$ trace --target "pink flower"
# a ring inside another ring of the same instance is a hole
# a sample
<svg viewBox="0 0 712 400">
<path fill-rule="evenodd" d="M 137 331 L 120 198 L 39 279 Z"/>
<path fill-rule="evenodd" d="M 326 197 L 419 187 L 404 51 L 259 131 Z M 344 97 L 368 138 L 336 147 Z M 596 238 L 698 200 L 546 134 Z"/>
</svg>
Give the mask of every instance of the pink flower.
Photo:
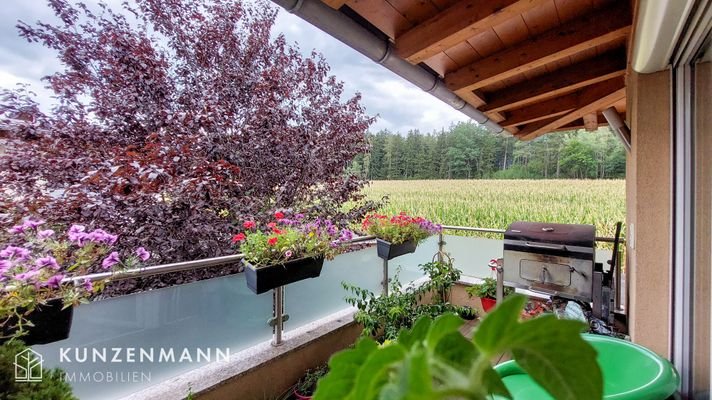
<svg viewBox="0 0 712 400">
<path fill-rule="evenodd" d="M 23 224 L 26 228 L 35 229 L 39 226 L 45 223 L 45 221 L 43 220 L 37 220 L 27 219 Z"/>
<path fill-rule="evenodd" d="M 30 254 L 29 250 L 22 247 L 8 246 L 4 250 L 0 251 L 0 257 L 8 259 L 15 258 L 20 260 L 24 260 L 28 258 Z"/>
<path fill-rule="evenodd" d="M 12 234 L 23 234 L 26 228 L 24 225 L 16 225 L 9 229 L 8 232 Z"/>
<path fill-rule="evenodd" d="M 143 247 L 140 247 L 135 250 L 135 254 L 139 257 L 140 260 L 145 262 L 146 261 L 150 258 L 151 254 Z"/>
<path fill-rule="evenodd" d="M 47 286 L 55 288 L 59 288 L 61 283 L 65 276 L 61 274 L 56 274 L 48 279 L 47 282 Z"/>
<path fill-rule="evenodd" d="M 37 234 L 38 238 L 42 239 L 46 239 L 54 235 L 55 233 L 55 231 L 51 229 L 46 229 L 48 230 L 43 230 L 38 232 Z"/>
<path fill-rule="evenodd" d="M 15 279 L 19 281 L 26 281 L 36 276 L 41 272 L 37 270 L 33 270 L 35 271 L 29 271 L 15 275 Z"/>
<path fill-rule="evenodd" d="M 293 254 L 294 253 L 290 250 L 287 250 L 284 254 L 287 259 L 291 258 Z"/>
<path fill-rule="evenodd" d="M 232 241 L 233 244 L 245 240 L 246 238 L 245 234 L 241 232 L 233 236 Z"/>
<path fill-rule="evenodd" d="M 108 257 L 105 258 L 102 262 L 102 268 L 104 269 L 108 269 L 112 267 L 120 262 L 120 260 L 118 252 L 111 252 Z"/>
<path fill-rule="evenodd" d="M 256 223 L 253 221 L 246 221 L 243 223 L 243 227 L 246 229 L 253 229 L 256 227 Z"/>
<path fill-rule="evenodd" d="M 36 260 L 36 265 L 39 269 L 40 268 L 48 267 L 55 270 L 59 270 L 60 268 L 55 258 L 50 256 L 46 257 L 40 258 Z"/>
</svg>

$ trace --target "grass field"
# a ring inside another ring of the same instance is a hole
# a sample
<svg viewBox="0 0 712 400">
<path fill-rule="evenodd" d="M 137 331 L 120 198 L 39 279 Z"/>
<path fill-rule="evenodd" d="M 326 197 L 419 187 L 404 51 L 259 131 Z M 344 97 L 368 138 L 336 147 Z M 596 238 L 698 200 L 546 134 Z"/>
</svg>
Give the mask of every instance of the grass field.
<svg viewBox="0 0 712 400">
<path fill-rule="evenodd" d="M 381 211 L 387 215 L 403 211 L 428 218 L 442 224 L 504 229 L 513 221 L 521 220 L 543 222 L 594 224 L 598 236 L 613 236 L 615 222 L 625 220 L 625 181 L 621 180 L 426 180 L 414 181 L 375 181 L 365 188 L 366 197 L 376 200 L 384 196 L 389 196 L 389 202 Z"/>
</svg>

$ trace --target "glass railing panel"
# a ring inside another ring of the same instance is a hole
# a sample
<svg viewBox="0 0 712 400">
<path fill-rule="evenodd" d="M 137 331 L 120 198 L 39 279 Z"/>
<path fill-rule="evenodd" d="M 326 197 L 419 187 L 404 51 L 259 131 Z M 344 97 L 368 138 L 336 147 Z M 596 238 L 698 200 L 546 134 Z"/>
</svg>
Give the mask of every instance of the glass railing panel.
<svg viewBox="0 0 712 400">
<path fill-rule="evenodd" d="M 334 313 L 349 307 L 344 299 L 347 293 L 340 284 L 343 282 L 369 290 L 377 294 L 381 293 L 381 287 L 383 268 L 383 262 L 377 255 L 375 245 L 364 249 L 340 255 L 333 260 L 326 261 L 320 277 L 316 279 L 309 279 L 289 285 L 286 289 L 285 313 L 289 314 L 289 319 L 285 324 L 285 329 L 290 330 Z M 403 285 L 423 276 L 417 265 L 429 261 L 438 249 L 436 236 L 419 245 L 415 253 L 410 254 L 395 258 L 389 261 L 389 275 L 392 279 L 400 267 L 399 280 Z"/>
<path fill-rule="evenodd" d="M 211 360 L 216 361 L 216 349 L 226 352 L 234 353 L 269 339 L 272 333 L 266 322 L 272 313 L 272 296 L 256 296 L 247 288 L 243 274 L 197 282 L 99 301 L 76 308 L 72 330 L 69 338 L 60 342 L 32 347 L 43 356 L 45 367 L 60 367 L 66 372 L 77 396 L 82 400 L 110 400 L 125 396 L 195 368 L 208 362 L 204 353 L 199 363 L 197 351 L 211 349 Z M 159 362 L 161 347 L 167 352 L 173 348 L 175 361 L 171 363 L 168 353 L 163 359 L 168 362 Z M 115 348 L 121 349 L 122 362 L 110 362 Z M 185 348 L 193 360 L 178 362 Z M 135 348 L 135 362 L 128 362 L 128 351 Z M 88 360 L 81 363 L 84 347 L 88 353 Z M 144 362 L 139 362 L 140 349 L 145 349 Z M 60 361 L 61 349 L 70 349 Z M 100 360 L 104 348 L 108 361 Z M 154 352 L 152 363 L 148 357 L 151 348 Z M 94 349 L 100 354 L 92 361 Z"/>
</svg>

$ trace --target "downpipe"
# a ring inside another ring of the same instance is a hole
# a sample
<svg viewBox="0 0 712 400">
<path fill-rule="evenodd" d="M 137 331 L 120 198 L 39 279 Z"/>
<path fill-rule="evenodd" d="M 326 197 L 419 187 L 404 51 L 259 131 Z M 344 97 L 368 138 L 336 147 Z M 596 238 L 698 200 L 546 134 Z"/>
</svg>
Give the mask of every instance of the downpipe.
<svg viewBox="0 0 712 400">
<path fill-rule="evenodd" d="M 319 0 L 271 0 L 288 12 L 296 15 L 357 51 L 372 60 L 471 118 L 492 132 L 508 136 L 512 135 L 497 123 L 491 120 L 483 113 L 462 99 L 446 87 L 443 80 L 417 65 L 413 65 L 394 54 L 391 43 L 378 37 L 342 13 L 333 9 Z"/>
</svg>

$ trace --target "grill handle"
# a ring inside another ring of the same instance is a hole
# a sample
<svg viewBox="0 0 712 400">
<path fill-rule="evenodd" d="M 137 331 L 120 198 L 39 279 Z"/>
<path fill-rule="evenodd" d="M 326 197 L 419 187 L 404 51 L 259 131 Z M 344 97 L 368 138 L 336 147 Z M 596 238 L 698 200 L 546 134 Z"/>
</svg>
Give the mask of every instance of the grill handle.
<svg viewBox="0 0 712 400">
<path fill-rule="evenodd" d="M 566 251 L 567 249 L 565 245 L 554 245 L 537 243 L 525 242 L 525 245 L 528 247 L 547 250 L 559 250 Z"/>
</svg>

